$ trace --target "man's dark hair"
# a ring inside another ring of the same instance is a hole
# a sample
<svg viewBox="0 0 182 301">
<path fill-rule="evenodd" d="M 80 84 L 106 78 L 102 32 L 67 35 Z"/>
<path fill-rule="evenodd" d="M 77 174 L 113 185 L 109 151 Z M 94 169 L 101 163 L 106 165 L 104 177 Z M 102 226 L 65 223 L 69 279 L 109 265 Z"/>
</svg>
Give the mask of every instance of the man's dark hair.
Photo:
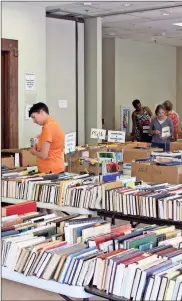
<svg viewBox="0 0 182 301">
<path fill-rule="evenodd" d="M 49 110 L 46 104 L 45 104 L 41 102 L 35 104 L 30 108 L 29 113 L 29 117 L 31 117 L 31 114 L 34 113 L 39 113 L 40 111 L 41 110 L 42 110 L 48 114 L 49 114 Z"/>
<path fill-rule="evenodd" d="M 140 100 L 136 99 L 132 102 L 132 104 L 134 107 L 134 108 L 138 107 L 136 106 L 141 103 Z"/>
</svg>

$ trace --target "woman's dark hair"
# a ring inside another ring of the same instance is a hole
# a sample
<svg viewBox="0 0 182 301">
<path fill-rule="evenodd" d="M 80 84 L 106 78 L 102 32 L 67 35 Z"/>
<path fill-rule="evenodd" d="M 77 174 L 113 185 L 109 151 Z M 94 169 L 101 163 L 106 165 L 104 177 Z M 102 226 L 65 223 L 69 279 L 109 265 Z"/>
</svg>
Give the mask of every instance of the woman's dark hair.
<svg viewBox="0 0 182 301">
<path fill-rule="evenodd" d="M 165 108 L 167 112 L 169 112 L 173 110 L 173 105 L 171 101 L 167 100 L 163 103 L 163 105 Z"/>
<path fill-rule="evenodd" d="M 161 104 L 157 106 L 155 110 L 155 113 L 157 116 L 160 110 L 166 111 L 166 108 L 162 105 Z"/>
<path fill-rule="evenodd" d="M 39 113 L 40 111 L 41 110 L 42 110 L 48 114 L 49 114 L 49 110 L 46 104 L 40 102 L 36 104 L 35 104 L 30 108 L 29 113 L 29 117 L 31 117 L 31 114 L 34 113 Z"/>
<path fill-rule="evenodd" d="M 136 108 L 138 104 L 142 103 L 139 101 L 141 100 L 135 99 L 132 103 L 133 107 Z"/>
</svg>

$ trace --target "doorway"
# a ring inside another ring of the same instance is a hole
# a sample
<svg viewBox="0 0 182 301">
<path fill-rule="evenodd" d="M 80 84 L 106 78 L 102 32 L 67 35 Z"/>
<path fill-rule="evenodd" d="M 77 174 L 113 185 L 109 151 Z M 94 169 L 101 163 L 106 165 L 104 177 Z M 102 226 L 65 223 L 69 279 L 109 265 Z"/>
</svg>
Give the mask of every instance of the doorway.
<svg viewBox="0 0 182 301">
<path fill-rule="evenodd" d="M 18 40 L 1 39 L 1 149 L 8 148 L 18 148 Z"/>
</svg>

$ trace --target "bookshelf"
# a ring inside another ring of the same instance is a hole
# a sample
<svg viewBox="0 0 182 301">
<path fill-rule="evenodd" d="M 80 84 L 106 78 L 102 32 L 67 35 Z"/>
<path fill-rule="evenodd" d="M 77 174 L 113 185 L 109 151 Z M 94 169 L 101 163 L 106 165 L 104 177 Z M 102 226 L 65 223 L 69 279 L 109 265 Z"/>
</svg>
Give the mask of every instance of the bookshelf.
<svg viewBox="0 0 182 301">
<path fill-rule="evenodd" d="M 94 287 L 91 287 L 87 286 L 86 288 L 85 286 L 85 291 L 88 293 L 90 293 L 98 297 L 101 297 L 106 299 L 110 301 L 112 300 L 113 301 L 129 301 L 129 300 L 123 297 L 120 297 L 112 294 L 108 294 L 105 292 L 98 289 Z"/>
<path fill-rule="evenodd" d="M 60 295 L 66 300 L 70 299 L 71 300 L 70 298 L 77 298 L 85 300 L 86 298 L 87 300 L 92 297 L 93 297 L 93 295 L 89 293 L 85 292 L 84 288 L 82 287 L 74 286 L 70 286 L 65 284 L 61 284 L 57 282 L 51 280 L 47 281 L 47 280 L 40 279 L 34 276 L 27 276 L 27 277 L 20 273 L 12 271 L 4 267 L 2 267 L 1 274 L 2 278 L 5 279 L 16 282 L 26 285 L 49 291 Z"/>
<path fill-rule="evenodd" d="M 176 221 L 165 219 L 149 218 L 149 217 L 133 215 L 125 215 L 121 213 L 117 212 L 108 211 L 104 210 L 98 210 L 96 214 L 103 218 L 107 218 L 107 217 L 112 219 L 112 224 L 115 224 L 115 221 L 116 219 L 129 221 L 129 222 L 133 223 L 137 223 L 137 225 L 141 223 L 148 224 L 167 225 L 173 225 L 177 228 L 182 230 L 182 222 L 180 221 Z"/>
<path fill-rule="evenodd" d="M 65 212 L 69 214 L 74 214 L 91 215 L 97 215 L 97 211 L 89 210 L 84 208 L 80 208 L 68 206 L 60 206 L 53 204 L 48 203 L 36 202 L 37 206 L 37 208 L 41 208 L 48 209 L 52 210 Z M 18 199 L 12 198 L 1 197 L 1 202 L 11 204 L 18 204 L 23 202 L 27 202 L 27 200 Z"/>
</svg>

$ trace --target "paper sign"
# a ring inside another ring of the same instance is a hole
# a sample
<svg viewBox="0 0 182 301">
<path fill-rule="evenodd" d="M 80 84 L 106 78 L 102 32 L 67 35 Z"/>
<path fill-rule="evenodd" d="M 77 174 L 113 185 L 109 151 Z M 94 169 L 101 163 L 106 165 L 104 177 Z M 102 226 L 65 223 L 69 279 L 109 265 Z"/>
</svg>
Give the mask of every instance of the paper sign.
<svg viewBox="0 0 182 301">
<path fill-rule="evenodd" d="M 108 133 L 108 142 L 115 142 L 124 143 L 125 141 L 125 132 L 123 131 L 113 131 L 109 130 Z"/>
<path fill-rule="evenodd" d="M 20 165 L 20 154 L 19 153 L 15 153 L 15 164 L 14 162 L 15 166 L 15 167 L 19 167 Z"/>
<path fill-rule="evenodd" d="M 83 151 L 82 154 L 82 158 L 89 158 L 89 151 Z"/>
<path fill-rule="evenodd" d="M 166 136 L 166 138 L 171 136 L 170 129 L 170 128 L 171 127 L 167 126 L 163 128 L 162 129 L 162 136 L 161 134 L 162 138 L 165 138 Z"/>
<path fill-rule="evenodd" d="M 59 108 L 67 108 L 68 107 L 67 102 L 67 100 L 58 100 L 58 104 Z"/>
<path fill-rule="evenodd" d="M 76 132 L 71 133 L 67 134 L 65 136 L 65 154 L 73 152 L 75 152 L 76 144 Z"/>
<path fill-rule="evenodd" d="M 102 129 L 98 129 L 92 128 L 91 131 L 90 138 L 96 139 L 105 140 L 106 134 L 106 130 Z"/>
<path fill-rule="evenodd" d="M 27 120 L 31 119 L 29 116 L 29 111 L 32 106 L 32 105 L 27 104 L 25 107 L 25 119 Z"/>
<path fill-rule="evenodd" d="M 32 72 L 26 72 L 25 75 L 25 90 L 28 91 L 34 91 L 35 89 L 35 74 Z"/>
</svg>

